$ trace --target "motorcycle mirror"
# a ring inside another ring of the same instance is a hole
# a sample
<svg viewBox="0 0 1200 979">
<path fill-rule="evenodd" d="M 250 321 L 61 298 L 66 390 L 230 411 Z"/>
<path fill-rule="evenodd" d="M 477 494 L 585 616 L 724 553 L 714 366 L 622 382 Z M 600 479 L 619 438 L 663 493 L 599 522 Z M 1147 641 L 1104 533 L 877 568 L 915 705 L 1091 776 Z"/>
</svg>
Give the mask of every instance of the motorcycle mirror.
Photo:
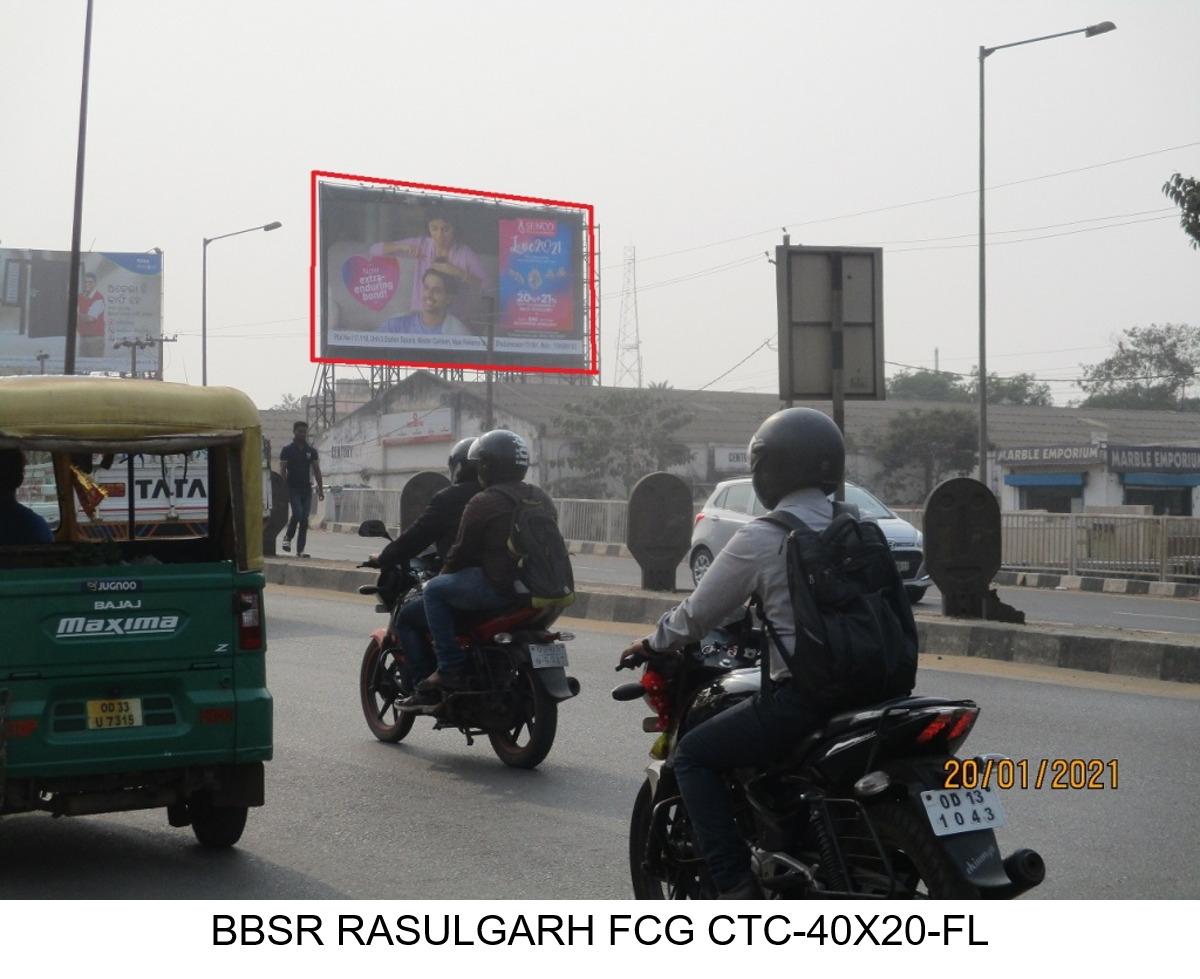
<svg viewBox="0 0 1200 979">
<path fill-rule="evenodd" d="M 360 525 L 357 532 L 359 537 L 381 537 L 391 540 L 391 536 L 382 520 L 375 519 L 363 521 Z"/>
</svg>

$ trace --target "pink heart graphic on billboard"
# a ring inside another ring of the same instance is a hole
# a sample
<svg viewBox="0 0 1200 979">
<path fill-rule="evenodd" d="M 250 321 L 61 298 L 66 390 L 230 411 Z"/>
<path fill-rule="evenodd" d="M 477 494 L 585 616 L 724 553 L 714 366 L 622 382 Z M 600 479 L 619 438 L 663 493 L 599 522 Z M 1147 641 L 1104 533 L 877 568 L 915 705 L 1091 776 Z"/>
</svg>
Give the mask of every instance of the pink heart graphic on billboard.
<svg viewBox="0 0 1200 979">
<path fill-rule="evenodd" d="M 342 277 L 345 287 L 358 302 L 370 309 L 377 312 L 384 308 L 393 298 L 399 282 L 399 264 L 395 259 L 383 257 L 375 258 L 352 256 L 343 263 Z"/>
</svg>

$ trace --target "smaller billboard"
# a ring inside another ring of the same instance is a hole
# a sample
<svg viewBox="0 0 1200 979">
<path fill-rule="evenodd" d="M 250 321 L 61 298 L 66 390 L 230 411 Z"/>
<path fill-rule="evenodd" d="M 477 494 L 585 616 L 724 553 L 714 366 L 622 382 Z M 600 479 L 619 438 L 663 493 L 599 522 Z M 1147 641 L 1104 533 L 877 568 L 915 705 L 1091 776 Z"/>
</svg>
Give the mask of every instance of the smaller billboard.
<svg viewBox="0 0 1200 979">
<path fill-rule="evenodd" d="M 591 206 L 313 171 L 312 357 L 319 362 L 597 374 L 595 313 L 593 218 Z"/>
<path fill-rule="evenodd" d="M 160 252 L 115 253 L 85 252 L 80 255 L 79 283 L 70 288 L 71 252 L 0 248 L 0 368 L 15 372 L 61 374 L 64 370 L 69 297 L 74 295 L 77 305 L 76 372 L 120 372 L 155 373 L 160 372 L 163 258 Z"/>
</svg>

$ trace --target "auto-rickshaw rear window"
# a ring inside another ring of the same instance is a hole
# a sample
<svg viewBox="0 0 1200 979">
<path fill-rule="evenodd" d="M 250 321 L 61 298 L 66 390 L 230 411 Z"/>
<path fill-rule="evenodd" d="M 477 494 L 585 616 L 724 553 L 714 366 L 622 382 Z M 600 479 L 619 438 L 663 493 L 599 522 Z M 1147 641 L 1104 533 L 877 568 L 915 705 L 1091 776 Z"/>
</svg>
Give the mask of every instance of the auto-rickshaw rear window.
<svg viewBox="0 0 1200 979">
<path fill-rule="evenodd" d="M 222 433 L 203 439 L 195 436 L 146 439 L 142 442 L 40 438 L 28 440 L 41 448 L 26 448 L 26 478 L 17 499 L 43 516 L 54 530 L 55 544 L 0 547 L 0 566 L 66 566 L 83 564 L 170 563 L 214 561 L 235 558 L 241 516 L 234 513 L 233 479 L 239 468 L 241 433 Z"/>
</svg>

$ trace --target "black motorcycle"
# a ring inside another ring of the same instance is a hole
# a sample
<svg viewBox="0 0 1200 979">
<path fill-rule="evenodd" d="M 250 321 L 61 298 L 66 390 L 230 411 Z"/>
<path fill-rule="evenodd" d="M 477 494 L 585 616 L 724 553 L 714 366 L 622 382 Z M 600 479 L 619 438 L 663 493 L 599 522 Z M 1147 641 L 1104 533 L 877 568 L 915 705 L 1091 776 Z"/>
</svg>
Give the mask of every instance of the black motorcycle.
<svg viewBox="0 0 1200 979">
<path fill-rule="evenodd" d="M 729 775 L 739 829 L 751 848 L 753 868 L 766 895 L 773 898 L 1013 898 L 1042 882 L 1045 864 L 1035 850 L 1021 849 L 1002 860 L 994 831 L 1007 821 L 994 787 L 1007 759 L 997 754 L 960 762 L 955 755 L 977 720 L 979 709 L 973 701 L 911 696 L 841 713 L 797 745 L 784 762 Z M 644 699 L 655 713 L 642 724 L 647 733 L 658 733 L 645 780 L 634 804 L 629 835 L 629 860 L 634 894 L 637 899 L 696 899 L 716 896 L 692 835 L 671 762 L 678 741 L 690 728 L 758 692 L 762 684 L 760 631 L 746 625 L 716 633 L 669 659 L 638 659 L 625 665 L 643 668 L 641 681 L 619 685 L 612 693 L 615 700 Z"/>
<path fill-rule="evenodd" d="M 419 600 L 422 585 L 436 574 L 436 560 L 429 554 L 411 560 L 406 567 L 382 569 L 375 585 L 360 585 L 359 593 L 378 597 L 377 611 L 389 613 L 389 626 L 373 631 L 359 670 L 361 706 L 369 729 L 381 741 L 397 743 L 409 733 L 418 716 L 431 716 L 435 729 L 458 728 L 472 745 L 475 737 L 486 734 L 496 755 L 509 767 L 531 769 L 544 761 L 556 736 L 558 703 L 579 694 L 579 682 L 566 674 L 567 656 L 565 642 L 575 637 L 571 633 L 551 628 L 561 610 L 523 606 L 507 610 L 459 614 L 460 641 L 468 651 L 467 688 L 444 693 L 439 704 L 412 704 L 413 682 L 405 666 L 404 652 L 395 635 L 395 616 L 406 601 Z M 359 526 L 359 536 L 391 538 L 381 520 L 370 520 Z"/>
</svg>

